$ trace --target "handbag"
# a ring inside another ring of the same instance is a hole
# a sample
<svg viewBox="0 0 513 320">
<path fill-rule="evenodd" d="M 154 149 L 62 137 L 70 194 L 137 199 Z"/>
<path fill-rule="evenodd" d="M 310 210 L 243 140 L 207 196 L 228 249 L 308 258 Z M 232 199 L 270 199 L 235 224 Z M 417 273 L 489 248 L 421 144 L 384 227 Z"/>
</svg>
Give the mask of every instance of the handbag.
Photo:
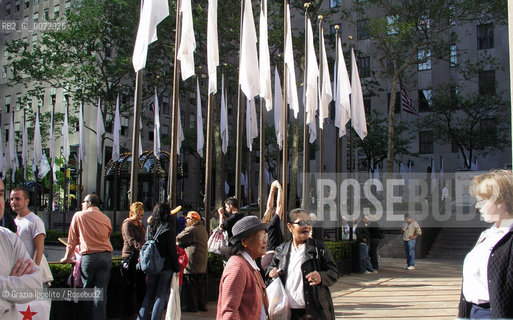
<svg viewBox="0 0 513 320">
<path fill-rule="evenodd" d="M 269 307 L 268 312 L 270 320 L 287 320 L 291 317 L 290 307 L 286 292 L 284 287 L 280 278 L 278 277 L 273 280 L 266 289 L 269 301 Z"/>
<path fill-rule="evenodd" d="M 213 231 L 208 240 L 208 252 L 214 253 L 217 254 L 221 254 L 221 250 L 226 247 L 228 246 L 227 234 L 224 232 L 218 227 L 216 227 Z"/>
</svg>

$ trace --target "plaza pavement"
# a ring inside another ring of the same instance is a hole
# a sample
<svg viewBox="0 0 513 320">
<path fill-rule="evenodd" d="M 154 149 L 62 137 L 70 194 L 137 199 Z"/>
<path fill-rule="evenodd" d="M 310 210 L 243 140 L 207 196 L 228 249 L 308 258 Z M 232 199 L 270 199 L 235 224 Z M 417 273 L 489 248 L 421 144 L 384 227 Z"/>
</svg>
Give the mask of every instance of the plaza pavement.
<svg viewBox="0 0 513 320">
<path fill-rule="evenodd" d="M 461 261 L 450 261 L 417 259 L 415 270 L 404 270 L 405 259 L 381 258 L 381 268 L 378 274 L 365 275 L 359 274 L 344 275 L 331 289 L 337 319 L 417 319 L 422 318 L 442 320 L 456 318 L 461 286 Z M 182 313 L 182 320 L 215 319 L 216 309 L 216 302 L 210 302 L 208 306 L 208 312 L 188 313 Z"/>
</svg>

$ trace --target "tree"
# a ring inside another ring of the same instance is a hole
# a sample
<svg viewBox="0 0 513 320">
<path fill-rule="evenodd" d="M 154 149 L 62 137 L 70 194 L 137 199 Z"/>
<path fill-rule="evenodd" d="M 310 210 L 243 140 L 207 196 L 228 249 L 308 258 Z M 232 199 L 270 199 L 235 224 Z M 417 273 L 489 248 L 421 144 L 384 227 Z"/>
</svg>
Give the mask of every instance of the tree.
<svg viewBox="0 0 513 320">
<path fill-rule="evenodd" d="M 368 17 L 365 28 L 366 33 L 373 44 L 371 48 L 374 60 L 378 62 L 382 70 L 381 76 L 390 82 L 390 92 L 397 92 L 399 76 L 407 79 L 407 75 L 415 65 L 438 60 L 447 60 L 450 55 L 449 47 L 458 41 L 458 36 L 452 29 L 454 25 L 474 20 L 495 21 L 503 21 L 506 13 L 506 1 L 500 0 L 481 1 L 477 0 L 437 0 L 431 1 L 421 0 L 417 1 L 401 0 L 368 0 L 357 3 L 357 10 L 363 15 Z M 388 139 L 387 172 L 392 173 L 395 156 L 395 116 L 394 107 L 396 98 L 395 94 L 391 94 L 388 122 Z M 378 16 L 370 14 L 368 12 L 379 12 Z"/>
<path fill-rule="evenodd" d="M 507 106 L 499 94 L 477 94 L 464 95 L 459 93 L 465 89 L 461 87 L 456 88 L 455 84 L 447 84 L 438 88 L 434 91 L 430 112 L 421 118 L 418 123 L 419 129 L 432 129 L 434 140 L 440 143 L 454 143 L 463 157 L 463 166 L 467 169 L 471 169 L 471 161 L 475 154 L 485 155 L 495 150 L 501 150 L 507 145 L 509 138 L 508 122 L 502 121 L 507 114 Z"/>
</svg>

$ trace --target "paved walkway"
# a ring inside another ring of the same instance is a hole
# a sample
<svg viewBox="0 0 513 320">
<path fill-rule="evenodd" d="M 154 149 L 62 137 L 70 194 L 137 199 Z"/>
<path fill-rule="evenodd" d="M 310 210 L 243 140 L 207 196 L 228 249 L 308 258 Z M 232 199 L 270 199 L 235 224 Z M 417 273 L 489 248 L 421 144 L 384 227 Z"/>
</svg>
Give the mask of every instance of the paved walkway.
<svg viewBox="0 0 513 320">
<path fill-rule="evenodd" d="M 434 260 L 416 260 L 416 270 L 404 270 L 405 259 L 382 258 L 381 263 L 381 268 L 378 274 L 368 275 L 352 274 L 341 277 L 337 283 L 331 287 L 337 319 L 417 319 L 422 318 L 442 320 L 456 318 L 461 284 L 461 262 Z M 198 319 L 215 319 L 216 302 L 210 302 L 208 306 L 209 312 L 183 313 L 181 319 L 187 320 Z"/>
</svg>

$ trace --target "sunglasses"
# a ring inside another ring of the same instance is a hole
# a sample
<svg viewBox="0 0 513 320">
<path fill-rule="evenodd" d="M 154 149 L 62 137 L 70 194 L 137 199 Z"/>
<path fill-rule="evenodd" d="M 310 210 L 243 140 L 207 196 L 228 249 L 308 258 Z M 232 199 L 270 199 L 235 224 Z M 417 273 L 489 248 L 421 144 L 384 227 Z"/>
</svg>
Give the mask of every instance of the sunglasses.
<svg viewBox="0 0 513 320">
<path fill-rule="evenodd" d="M 295 222 L 291 222 L 291 224 L 296 224 L 302 227 L 307 226 L 312 226 L 313 224 L 314 223 L 310 220 L 302 220 Z"/>
</svg>

